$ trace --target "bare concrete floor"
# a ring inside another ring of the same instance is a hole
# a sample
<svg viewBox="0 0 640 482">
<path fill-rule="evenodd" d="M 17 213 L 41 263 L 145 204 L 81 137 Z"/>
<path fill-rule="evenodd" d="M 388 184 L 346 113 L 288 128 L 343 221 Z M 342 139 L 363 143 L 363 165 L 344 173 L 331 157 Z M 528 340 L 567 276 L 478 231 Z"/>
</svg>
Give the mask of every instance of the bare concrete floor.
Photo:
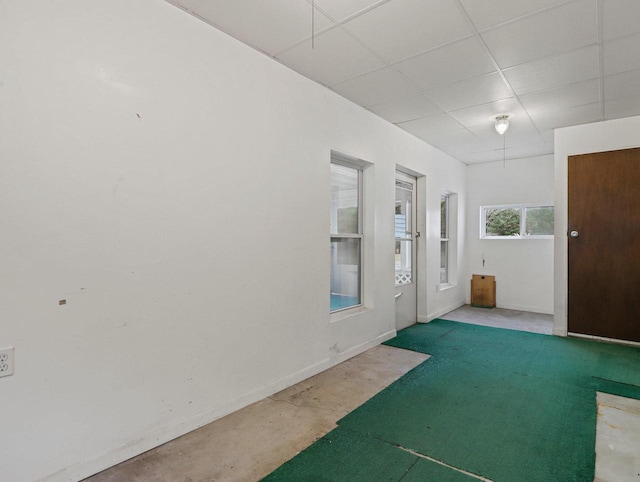
<svg viewBox="0 0 640 482">
<path fill-rule="evenodd" d="M 426 359 L 428 355 L 381 345 L 372 349 L 274 395 L 87 479 L 88 482 L 152 481 L 156 482 L 195 481 L 257 481 L 271 472 L 334 428 L 337 421 Z"/>
<path fill-rule="evenodd" d="M 512 310 L 500 308 L 481 308 L 465 305 L 440 317 L 448 320 L 494 327 L 545 334 L 552 334 L 553 324 L 553 315 Z"/>
<path fill-rule="evenodd" d="M 640 482 L 640 400 L 631 399 L 603 393 L 597 393 L 598 410 L 596 434 L 596 482 Z"/>
</svg>

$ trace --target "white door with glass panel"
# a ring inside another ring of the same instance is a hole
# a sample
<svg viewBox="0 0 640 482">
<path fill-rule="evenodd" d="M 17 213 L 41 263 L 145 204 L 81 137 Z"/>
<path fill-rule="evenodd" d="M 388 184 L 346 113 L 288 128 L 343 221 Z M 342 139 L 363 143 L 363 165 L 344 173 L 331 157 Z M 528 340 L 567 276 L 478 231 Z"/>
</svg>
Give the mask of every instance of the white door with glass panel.
<svg viewBox="0 0 640 482">
<path fill-rule="evenodd" d="M 417 243 L 420 234 L 416 232 L 416 178 L 397 171 L 396 175 L 395 216 L 395 301 L 396 329 L 401 329 L 416 323 L 417 319 L 416 259 Z"/>
</svg>

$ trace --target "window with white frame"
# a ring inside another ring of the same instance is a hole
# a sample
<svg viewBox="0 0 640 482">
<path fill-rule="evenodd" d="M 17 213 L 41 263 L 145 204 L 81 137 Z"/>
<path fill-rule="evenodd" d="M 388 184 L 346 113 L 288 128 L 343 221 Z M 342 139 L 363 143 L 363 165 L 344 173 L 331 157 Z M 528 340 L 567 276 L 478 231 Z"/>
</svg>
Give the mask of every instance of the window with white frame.
<svg viewBox="0 0 640 482">
<path fill-rule="evenodd" d="M 445 285 L 450 283 L 450 204 L 451 198 L 450 194 L 441 194 L 441 214 L 440 247 L 440 284 Z"/>
<path fill-rule="evenodd" d="M 362 196 L 362 171 L 360 167 L 332 159 L 331 166 L 331 195 L 330 242 L 331 250 L 330 308 L 332 312 L 357 306 L 362 304 L 362 261 L 363 257 Z"/>
<path fill-rule="evenodd" d="M 523 205 L 516 204 L 512 205 L 480 206 L 480 239 L 511 239 L 538 238 L 542 239 L 552 237 L 554 232 L 554 207 L 550 205 Z"/>
</svg>

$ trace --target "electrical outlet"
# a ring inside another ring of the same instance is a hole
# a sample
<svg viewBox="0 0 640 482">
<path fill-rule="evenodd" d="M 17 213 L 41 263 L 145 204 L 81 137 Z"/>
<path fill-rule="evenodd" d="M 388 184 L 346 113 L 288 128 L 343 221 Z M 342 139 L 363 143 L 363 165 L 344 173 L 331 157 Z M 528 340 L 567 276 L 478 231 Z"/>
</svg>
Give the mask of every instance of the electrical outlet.
<svg viewBox="0 0 640 482">
<path fill-rule="evenodd" d="M 0 377 L 4 377 L 9 376 L 14 374 L 14 348 L 12 347 L 0 349 Z"/>
</svg>

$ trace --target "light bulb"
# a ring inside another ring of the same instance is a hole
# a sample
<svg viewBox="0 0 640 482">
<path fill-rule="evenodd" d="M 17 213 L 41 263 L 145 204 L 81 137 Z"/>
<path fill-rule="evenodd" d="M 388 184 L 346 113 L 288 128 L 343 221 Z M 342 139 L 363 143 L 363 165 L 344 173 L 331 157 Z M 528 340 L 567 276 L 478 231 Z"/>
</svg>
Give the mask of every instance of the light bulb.
<svg viewBox="0 0 640 482">
<path fill-rule="evenodd" d="M 500 115 L 495 118 L 495 128 L 497 132 L 501 135 L 503 135 L 507 130 L 509 126 L 509 122 L 508 115 Z"/>
</svg>

